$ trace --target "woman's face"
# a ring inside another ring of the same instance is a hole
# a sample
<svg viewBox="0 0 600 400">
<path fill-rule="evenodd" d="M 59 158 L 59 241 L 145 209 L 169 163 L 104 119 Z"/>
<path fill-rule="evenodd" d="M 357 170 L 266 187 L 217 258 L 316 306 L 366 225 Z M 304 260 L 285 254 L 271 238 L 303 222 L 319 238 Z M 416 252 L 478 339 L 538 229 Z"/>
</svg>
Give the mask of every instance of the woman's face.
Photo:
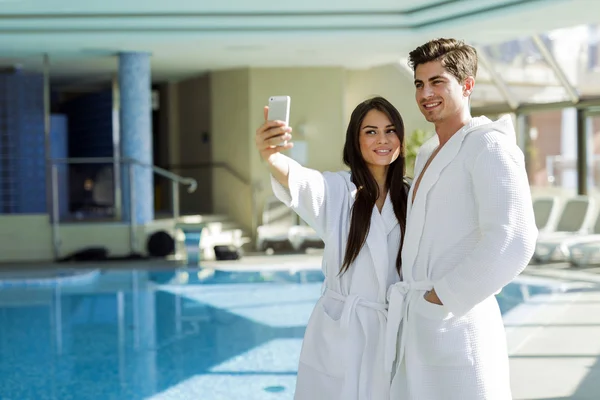
<svg viewBox="0 0 600 400">
<path fill-rule="evenodd" d="M 392 123 L 386 114 L 376 109 L 371 109 L 366 115 L 361 124 L 359 135 L 359 142 L 362 157 L 372 174 L 379 174 L 386 171 L 388 166 L 397 159 L 400 154 L 400 141 L 396 133 L 396 128 Z"/>
</svg>

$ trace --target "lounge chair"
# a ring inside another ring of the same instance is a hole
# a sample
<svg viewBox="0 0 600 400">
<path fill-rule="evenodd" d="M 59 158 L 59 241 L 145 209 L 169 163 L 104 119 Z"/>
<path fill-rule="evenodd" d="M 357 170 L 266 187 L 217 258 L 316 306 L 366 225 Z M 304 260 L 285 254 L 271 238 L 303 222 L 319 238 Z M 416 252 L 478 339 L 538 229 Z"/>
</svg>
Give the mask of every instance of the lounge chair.
<svg viewBox="0 0 600 400">
<path fill-rule="evenodd" d="M 553 230 L 540 232 L 533 257 L 533 260 L 539 263 L 547 262 L 553 260 L 565 260 L 565 255 L 560 252 L 556 251 L 565 240 L 574 238 L 582 235 L 589 234 L 591 225 L 594 221 L 595 213 L 595 203 L 593 199 L 587 196 L 577 196 L 567 200 L 561 210 L 557 225 Z"/>
</svg>

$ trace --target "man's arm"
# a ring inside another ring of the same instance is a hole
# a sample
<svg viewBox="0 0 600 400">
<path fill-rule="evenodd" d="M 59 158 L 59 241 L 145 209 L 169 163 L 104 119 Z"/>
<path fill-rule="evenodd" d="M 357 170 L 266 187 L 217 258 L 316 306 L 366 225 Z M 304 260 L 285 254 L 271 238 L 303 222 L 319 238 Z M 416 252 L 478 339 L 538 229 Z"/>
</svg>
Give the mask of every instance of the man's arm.
<svg viewBox="0 0 600 400">
<path fill-rule="evenodd" d="M 497 292 L 516 277 L 528 264 L 534 251 L 537 235 L 528 180 L 521 151 L 515 146 L 500 142 L 491 142 L 476 158 L 471 173 L 476 200 L 479 223 L 482 236 L 476 247 L 463 261 L 441 279 L 434 283 L 434 290 L 428 294 L 428 300 L 444 304 L 454 315 L 463 315 L 483 300 Z"/>
</svg>

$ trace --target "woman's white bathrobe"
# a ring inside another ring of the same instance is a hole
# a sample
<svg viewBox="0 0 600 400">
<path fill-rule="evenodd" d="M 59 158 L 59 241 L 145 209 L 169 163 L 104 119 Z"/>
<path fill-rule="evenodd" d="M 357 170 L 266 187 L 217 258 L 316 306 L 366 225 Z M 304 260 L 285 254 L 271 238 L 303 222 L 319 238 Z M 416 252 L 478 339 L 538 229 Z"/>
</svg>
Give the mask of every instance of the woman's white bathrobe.
<svg viewBox="0 0 600 400">
<path fill-rule="evenodd" d="M 413 187 L 410 192 L 406 235 L 403 250 L 402 281 L 390 287 L 387 341 L 397 342 L 395 369 L 390 398 L 397 400 L 511 400 L 505 331 L 500 311 L 494 295 L 519 274 L 528 263 L 534 250 L 537 234 L 523 155 L 517 144 L 510 116 L 493 122 L 485 117 L 474 118 L 444 145 L 425 172 L 411 206 Z M 416 161 L 415 176 L 418 176 L 439 142 L 436 135 L 422 146 Z M 423 296 L 432 286 L 444 306 L 427 302 Z M 386 360 L 386 370 L 392 369 L 392 356 Z"/>
<path fill-rule="evenodd" d="M 380 214 L 376 206 L 372 210 L 370 230 L 365 243 L 357 258 L 344 275 L 339 275 L 345 252 L 350 225 L 351 211 L 356 190 L 348 172 L 323 173 L 305 168 L 290 159 L 289 180 L 289 191 L 272 178 L 272 186 L 275 194 L 279 199 L 292 208 L 318 233 L 325 243 L 323 262 L 323 270 L 325 275 L 324 292 L 314 308 L 306 329 L 300 358 L 295 395 L 296 400 L 381 400 L 389 398 L 390 374 L 384 372 L 384 344 L 387 312 L 386 293 L 388 287 L 399 280 L 395 267 L 401 236 L 400 228 L 388 195 Z M 387 352 L 394 352 L 393 345 Z"/>
</svg>

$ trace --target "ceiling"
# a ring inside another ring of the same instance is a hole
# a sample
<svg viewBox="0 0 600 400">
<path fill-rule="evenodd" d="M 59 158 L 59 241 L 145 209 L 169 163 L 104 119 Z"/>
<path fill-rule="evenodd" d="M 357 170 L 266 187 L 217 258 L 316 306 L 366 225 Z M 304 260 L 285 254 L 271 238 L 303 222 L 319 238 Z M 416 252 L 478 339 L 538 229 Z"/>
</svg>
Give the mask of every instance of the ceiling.
<svg viewBox="0 0 600 400">
<path fill-rule="evenodd" d="M 586 23 L 600 22 L 600 1 L 582 0 L 369 0 L 305 0 L 301 1 L 279 0 L 223 0 L 216 2 L 189 0 L 104 0 L 100 2 L 65 0 L 0 0 L 0 66 L 19 65 L 28 70 L 40 70 L 44 52 L 50 56 L 51 74 L 55 81 L 105 79 L 117 70 L 116 54 L 121 51 L 141 51 L 151 53 L 154 81 L 177 80 L 210 70 L 249 67 L 339 66 L 349 68 L 363 68 L 395 62 L 416 46 L 429 39 L 442 36 L 453 36 L 475 43 L 497 42 L 557 28 Z"/>
</svg>

